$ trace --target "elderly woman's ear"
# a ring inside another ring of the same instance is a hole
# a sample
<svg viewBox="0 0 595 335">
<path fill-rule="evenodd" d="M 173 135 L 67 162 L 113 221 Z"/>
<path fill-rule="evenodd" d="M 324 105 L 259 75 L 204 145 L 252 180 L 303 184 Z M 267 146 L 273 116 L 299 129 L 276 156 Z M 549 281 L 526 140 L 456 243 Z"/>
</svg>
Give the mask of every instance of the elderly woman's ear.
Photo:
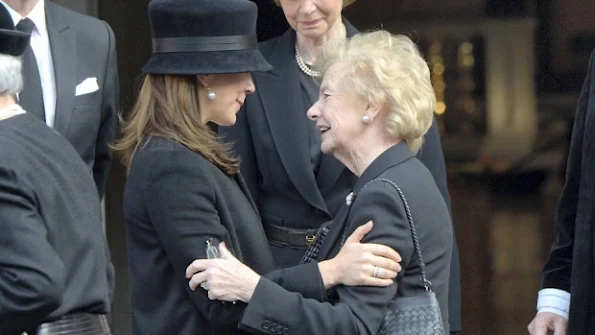
<svg viewBox="0 0 595 335">
<path fill-rule="evenodd" d="M 383 105 L 375 102 L 369 102 L 366 107 L 365 113 L 364 114 L 361 121 L 368 124 L 371 123 L 378 118 L 382 116 L 384 110 Z"/>
</svg>

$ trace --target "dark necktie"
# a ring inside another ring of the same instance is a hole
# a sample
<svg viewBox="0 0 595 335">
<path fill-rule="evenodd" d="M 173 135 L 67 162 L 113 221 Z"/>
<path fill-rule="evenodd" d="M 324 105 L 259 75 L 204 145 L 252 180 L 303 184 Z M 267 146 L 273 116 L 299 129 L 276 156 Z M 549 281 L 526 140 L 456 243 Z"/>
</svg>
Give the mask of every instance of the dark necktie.
<svg viewBox="0 0 595 335">
<path fill-rule="evenodd" d="M 45 122 L 45 114 L 43 100 L 43 95 L 42 86 L 36 59 L 30 44 L 23 56 L 23 75 L 24 85 L 22 90 L 19 95 L 19 103 L 25 111 L 38 117 Z M 16 26 L 17 30 L 31 34 L 35 25 L 29 18 L 24 18 Z"/>
</svg>

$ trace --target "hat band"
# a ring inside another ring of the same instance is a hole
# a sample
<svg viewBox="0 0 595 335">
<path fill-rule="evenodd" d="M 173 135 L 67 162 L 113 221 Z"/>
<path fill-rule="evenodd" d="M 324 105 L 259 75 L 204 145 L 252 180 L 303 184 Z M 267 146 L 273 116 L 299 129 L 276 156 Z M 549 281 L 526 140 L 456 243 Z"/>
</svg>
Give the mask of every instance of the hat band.
<svg viewBox="0 0 595 335">
<path fill-rule="evenodd" d="M 153 38 L 153 53 L 182 53 L 195 52 L 218 51 L 230 51 L 237 50 L 256 49 L 258 44 L 256 35 L 235 35 L 231 36 L 194 37 Z"/>
</svg>

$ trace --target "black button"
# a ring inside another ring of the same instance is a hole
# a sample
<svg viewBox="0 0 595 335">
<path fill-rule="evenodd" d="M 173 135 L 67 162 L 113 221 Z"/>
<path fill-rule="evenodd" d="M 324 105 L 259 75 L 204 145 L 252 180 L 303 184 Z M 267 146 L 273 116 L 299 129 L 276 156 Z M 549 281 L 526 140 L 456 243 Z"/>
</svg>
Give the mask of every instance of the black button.
<svg viewBox="0 0 595 335">
<path fill-rule="evenodd" d="M 272 323 L 270 329 L 270 331 L 274 333 L 275 332 L 276 332 L 279 327 L 276 323 Z"/>
<path fill-rule="evenodd" d="M 290 334 L 289 333 L 288 328 L 284 328 L 283 330 L 283 334 L 286 335 Z"/>
<path fill-rule="evenodd" d="M 264 323 L 263 321 L 262 328 L 266 330 L 269 328 L 269 321 L 265 321 Z"/>
<path fill-rule="evenodd" d="M 279 327 L 277 330 L 277 334 L 282 335 L 284 330 L 284 329 L 283 327 Z"/>
</svg>

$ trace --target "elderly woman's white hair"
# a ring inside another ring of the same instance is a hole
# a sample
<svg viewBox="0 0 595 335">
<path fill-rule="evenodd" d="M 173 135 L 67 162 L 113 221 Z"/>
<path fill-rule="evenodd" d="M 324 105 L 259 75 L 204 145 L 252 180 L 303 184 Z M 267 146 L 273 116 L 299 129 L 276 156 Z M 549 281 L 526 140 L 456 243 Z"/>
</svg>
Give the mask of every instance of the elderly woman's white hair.
<svg viewBox="0 0 595 335">
<path fill-rule="evenodd" d="M 0 95 L 15 95 L 21 91 L 23 85 L 23 81 L 21 73 L 22 63 L 20 57 L 13 56 L 6 54 L 0 54 Z"/>
<path fill-rule="evenodd" d="M 348 92 L 360 95 L 369 102 L 385 106 L 388 112 L 386 123 L 387 134 L 406 141 L 411 150 L 415 153 L 420 149 L 423 142 L 423 137 L 430 127 L 433 121 L 433 114 L 436 102 L 435 94 L 431 82 L 429 68 L 415 44 L 408 37 L 400 35 L 393 35 L 386 31 L 376 31 L 368 33 L 361 33 L 348 40 L 337 40 L 326 44 L 317 59 L 315 66 L 323 75 L 332 64 L 340 63 L 343 70 L 342 89 Z"/>
</svg>

